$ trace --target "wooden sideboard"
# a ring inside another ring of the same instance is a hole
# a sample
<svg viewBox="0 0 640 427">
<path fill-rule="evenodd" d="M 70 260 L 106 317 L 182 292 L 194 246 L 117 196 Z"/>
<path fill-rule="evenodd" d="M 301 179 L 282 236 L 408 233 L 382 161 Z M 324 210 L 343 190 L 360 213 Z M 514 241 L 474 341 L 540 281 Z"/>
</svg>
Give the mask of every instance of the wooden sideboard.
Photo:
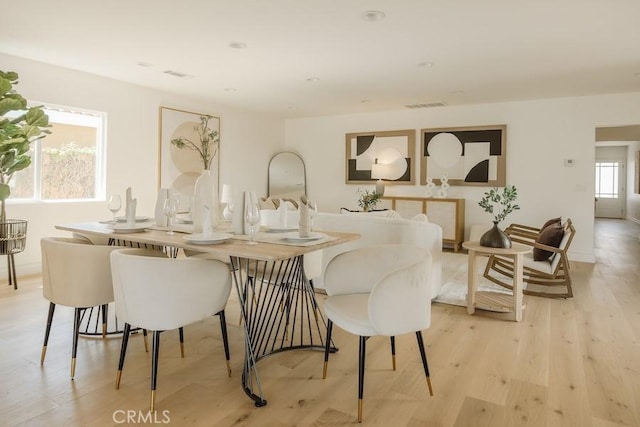
<svg viewBox="0 0 640 427">
<path fill-rule="evenodd" d="M 438 225 L 442 228 L 443 234 L 443 243 L 451 245 L 456 253 L 460 248 L 464 240 L 465 218 L 465 199 L 449 198 L 434 198 L 403 196 L 382 196 L 383 206 L 394 210 L 404 217 L 410 218 L 420 213 L 426 214 L 429 221 Z"/>
</svg>

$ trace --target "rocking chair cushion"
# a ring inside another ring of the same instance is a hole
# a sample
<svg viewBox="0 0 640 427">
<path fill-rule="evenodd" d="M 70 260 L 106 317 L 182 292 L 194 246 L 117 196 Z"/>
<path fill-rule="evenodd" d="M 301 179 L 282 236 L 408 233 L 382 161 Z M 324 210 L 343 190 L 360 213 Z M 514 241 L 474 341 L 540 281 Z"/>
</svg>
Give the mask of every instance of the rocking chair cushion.
<svg viewBox="0 0 640 427">
<path fill-rule="evenodd" d="M 541 231 L 548 227 L 548 226 L 556 224 L 557 225 L 561 225 L 562 221 L 561 222 L 561 217 L 555 217 L 557 218 L 548 219 L 550 220 L 546 221 L 540 229 Z"/>
<path fill-rule="evenodd" d="M 542 230 L 535 242 L 558 248 L 564 236 L 564 229 L 560 223 L 554 223 L 549 225 Z M 533 257 L 535 261 L 543 261 L 548 259 L 555 253 L 538 248 L 533 248 Z"/>
</svg>

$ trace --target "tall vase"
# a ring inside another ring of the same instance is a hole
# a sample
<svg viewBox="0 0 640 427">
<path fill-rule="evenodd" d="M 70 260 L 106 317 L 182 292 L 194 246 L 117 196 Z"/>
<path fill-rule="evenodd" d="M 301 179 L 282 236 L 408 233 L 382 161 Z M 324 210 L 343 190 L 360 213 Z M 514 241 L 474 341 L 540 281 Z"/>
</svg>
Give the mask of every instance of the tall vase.
<svg viewBox="0 0 640 427">
<path fill-rule="evenodd" d="M 501 230 L 498 226 L 498 222 L 494 220 L 493 224 L 494 224 L 492 228 L 481 236 L 480 241 L 480 245 L 485 247 L 500 248 L 511 248 L 511 240 L 508 235 Z"/>
<path fill-rule="evenodd" d="M 219 213 L 218 190 L 214 177 L 210 170 L 203 170 L 195 183 L 193 204 L 191 213 L 194 226 L 194 233 L 210 233 L 219 223 Z"/>
</svg>

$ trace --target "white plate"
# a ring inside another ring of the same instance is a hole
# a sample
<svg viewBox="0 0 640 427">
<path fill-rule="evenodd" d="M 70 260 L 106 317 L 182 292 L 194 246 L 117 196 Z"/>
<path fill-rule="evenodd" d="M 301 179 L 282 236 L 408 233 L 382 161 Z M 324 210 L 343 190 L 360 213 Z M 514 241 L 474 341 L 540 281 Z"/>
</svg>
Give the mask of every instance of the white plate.
<svg viewBox="0 0 640 427">
<path fill-rule="evenodd" d="M 151 219 L 149 217 L 145 216 L 136 216 L 135 221 L 138 222 L 143 222 L 148 221 Z M 127 221 L 126 218 L 127 217 L 122 216 L 120 217 L 116 217 L 116 221 L 120 223 L 123 223 Z"/>
<path fill-rule="evenodd" d="M 299 243 L 304 242 L 321 239 L 327 237 L 327 235 L 323 233 L 317 232 L 311 232 L 309 236 L 305 237 L 300 237 L 298 231 L 293 232 L 289 232 L 284 235 L 284 240 L 293 243 Z"/>
<path fill-rule="evenodd" d="M 286 233 L 290 232 L 298 230 L 297 229 L 297 227 L 280 228 L 270 227 L 266 227 L 263 229 L 267 232 L 272 233 Z"/>
<path fill-rule="evenodd" d="M 204 234 L 198 233 L 200 234 L 194 234 L 188 235 L 183 237 L 187 242 L 195 244 L 216 244 L 221 243 L 232 238 L 234 235 L 227 233 L 218 233 Z"/>
<path fill-rule="evenodd" d="M 125 224 L 119 225 L 121 224 L 117 224 L 112 227 L 112 228 L 115 233 L 134 233 L 143 232 L 145 231 L 147 227 L 145 226 L 138 226 L 130 227 Z"/>
</svg>

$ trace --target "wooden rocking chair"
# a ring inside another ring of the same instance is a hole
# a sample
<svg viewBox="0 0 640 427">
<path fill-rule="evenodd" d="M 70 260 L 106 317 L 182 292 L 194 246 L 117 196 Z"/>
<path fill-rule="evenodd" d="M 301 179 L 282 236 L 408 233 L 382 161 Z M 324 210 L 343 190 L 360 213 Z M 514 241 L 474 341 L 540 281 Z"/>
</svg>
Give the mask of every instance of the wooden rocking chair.
<svg viewBox="0 0 640 427">
<path fill-rule="evenodd" d="M 558 248 L 536 242 L 541 232 L 539 228 L 518 224 L 512 224 L 505 231 L 510 237 L 512 241 L 550 252 L 551 256 L 547 260 L 535 261 L 532 253 L 524 254 L 523 281 L 531 285 L 540 285 L 530 289 L 524 288 L 524 294 L 529 295 L 557 298 L 569 298 L 573 296 L 572 292 L 569 260 L 567 256 L 567 252 L 575 234 L 575 229 L 568 218 L 562 226 L 564 230 L 564 234 Z M 501 275 L 513 279 L 513 261 L 493 254 L 489 259 L 483 276 L 493 282 L 508 289 L 512 289 L 511 281 L 506 281 Z M 562 287 L 561 292 L 545 291 L 543 287 Z"/>
</svg>

